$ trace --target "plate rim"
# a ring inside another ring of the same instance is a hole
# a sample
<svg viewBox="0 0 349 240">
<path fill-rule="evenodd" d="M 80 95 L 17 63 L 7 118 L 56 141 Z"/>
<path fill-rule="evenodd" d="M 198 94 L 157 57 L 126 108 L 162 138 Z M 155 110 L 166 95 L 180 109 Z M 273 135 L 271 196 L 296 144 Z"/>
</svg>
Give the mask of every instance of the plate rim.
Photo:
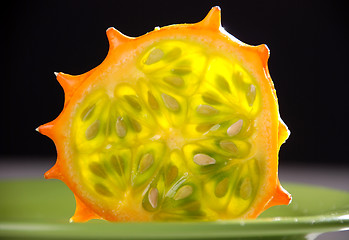
<svg viewBox="0 0 349 240">
<path fill-rule="evenodd" d="M 23 235 L 30 237 L 46 237 L 53 236 L 61 238 L 82 237 L 111 239 L 115 238 L 140 239 L 150 238 L 154 239 L 175 238 L 181 238 L 194 239 L 199 237 L 203 239 L 215 238 L 238 237 L 272 236 L 287 235 L 304 235 L 312 233 L 323 233 L 327 232 L 349 230 L 349 208 L 342 211 L 332 212 L 322 215 L 318 215 L 294 217 L 271 217 L 243 220 L 222 220 L 206 222 L 192 222 L 188 221 L 176 222 L 143 222 L 121 223 L 113 223 L 102 220 L 92 220 L 86 223 L 49 223 L 35 222 L 31 223 L 0 220 L 0 237 L 23 237 Z M 312 188 L 335 191 L 343 193 L 349 196 L 349 192 L 331 188 L 308 184 L 303 184 L 288 182 L 282 183 L 287 186 Z M 34 183 L 39 182 L 48 181 L 41 179 L 7 179 L 5 180 L 0 180 L 1 184 L 8 183 L 30 181 Z M 157 232 L 159 228 L 163 230 Z M 135 231 L 129 231 L 130 229 Z"/>
</svg>

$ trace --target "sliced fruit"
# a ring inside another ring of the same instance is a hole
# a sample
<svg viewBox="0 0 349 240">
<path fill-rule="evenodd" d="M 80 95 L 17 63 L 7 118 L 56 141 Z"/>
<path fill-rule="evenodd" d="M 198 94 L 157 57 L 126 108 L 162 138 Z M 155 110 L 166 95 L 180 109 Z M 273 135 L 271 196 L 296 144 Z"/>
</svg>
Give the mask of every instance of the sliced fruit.
<svg viewBox="0 0 349 240">
<path fill-rule="evenodd" d="M 136 38 L 127 37 L 113 28 L 106 30 L 111 49 L 103 63 L 89 72 L 78 76 L 58 73 L 56 77 L 64 88 L 66 100 L 62 113 L 53 121 L 39 127 L 40 132 L 52 138 L 56 145 L 58 158 L 56 164 L 45 174 L 45 178 L 56 178 L 64 181 L 76 196 L 77 210 L 71 221 L 85 221 L 94 218 L 118 221 L 209 220 L 257 217 L 266 208 L 278 204 L 289 204 L 291 197 L 280 185 L 277 174 L 278 150 L 289 134 L 287 128 L 279 118 L 277 101 L 274 88 L 268 72 L 267 63 L 269 51 L 265 45 L 253 47 L 239 41 L 224 31 L 220 24 L 220 8 L 214 7 L 203 21 L 195 24 L 182 24 L 159 28 L 143 36 Z"/>
</svg>

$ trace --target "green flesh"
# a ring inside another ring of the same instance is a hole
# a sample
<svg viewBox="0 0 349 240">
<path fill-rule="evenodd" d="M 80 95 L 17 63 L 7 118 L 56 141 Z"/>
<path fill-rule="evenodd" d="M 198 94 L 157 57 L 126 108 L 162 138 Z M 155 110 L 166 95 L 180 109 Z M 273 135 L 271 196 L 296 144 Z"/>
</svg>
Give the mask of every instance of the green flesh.
<svg viewBox="0 0 349 240">
<path fill-rule="evenodd" d="M 157 43 L 146 51 L 138 61 L 138 77 L 120 81 L 116 79 L 113 86 L 107 85 L 91 90 L 77 108 L 72 130 L 74 163 L 73 172 L 78 172 L 78 182 L 85 188 L 90 200 L 98 203 L 108 210 L 115 209 L 118 202 L 127 202 L 130 197 L 157 220 L 184 219 L 213 219 L 226 216 L 237 217 L 245 213 L 254 200 L 259 188 L 260 173 L 258 160 L 255 156 L 256 148 L 251 136 L 255 135 L 254 120 L 260 108 L 260 100 L 258 87 L 250 75 L 242 66 L 220 54 L 211 52 L 203 46 L 189 42 L 169 40 Z"/>
</svg>

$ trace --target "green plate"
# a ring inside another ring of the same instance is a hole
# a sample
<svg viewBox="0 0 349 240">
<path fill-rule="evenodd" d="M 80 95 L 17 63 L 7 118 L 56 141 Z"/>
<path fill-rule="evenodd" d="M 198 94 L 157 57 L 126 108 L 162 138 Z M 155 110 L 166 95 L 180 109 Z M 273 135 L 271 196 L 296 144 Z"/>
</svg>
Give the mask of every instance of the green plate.
<svg viewBox="0 0 349 240">
<path fill-rule="evenodd" d="M 293 202 L 288 206 L 278 206 L 265 211 L 258 219 L 241 221 L 236 220 L 209 222 L 166 222 L 144 223 L 114 223 L 98 220 L 93 220 L 86 223 L 68 223 L 69 218 L 74 214 L 75 203 L 73 195 L 63 183 L 55 180 L 18 180 L 14 181 L 0 181 L 0 239 L 96 239 L 245 239 L 312 239 L 320 233 L 331 231 L 349 230 L 349 193 L 335 190 L 306 185 L 283 184 L 288 191 L 293 194 Z"/>
</svg>

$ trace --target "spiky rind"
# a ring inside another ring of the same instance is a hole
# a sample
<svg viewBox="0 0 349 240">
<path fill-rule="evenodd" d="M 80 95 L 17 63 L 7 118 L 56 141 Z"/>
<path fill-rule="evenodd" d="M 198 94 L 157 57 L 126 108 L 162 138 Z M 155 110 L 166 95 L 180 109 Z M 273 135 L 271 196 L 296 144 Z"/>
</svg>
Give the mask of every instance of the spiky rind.
<svg viewBox="0 0 349 240">
<path fill-rule="evenodd" d="M 269 56 L 269 50 L 267 46 L 263 44 L 258 46 L 251 46 L 241 42 L 224 30 L 221 25 L 221 11 L 219 7 L 213 7 L 204 19 L 198 23 L 190 24 L 182 24 L 169 26 L 161 28 L 157 28 L 152 32 L 136 38 L 128 37 L 112 27 L 107 29 L 106 33 L 109 43 L 109 50 L 108 56 L 122 51 L 122 47 L 133 41 L 137 41 L 147 37 L 151 34 L 157 34 L 156 36 L 162 37 L 168 35 L 168 32 L 180 29 L 184 34 L 190 34 L 193 29 L 199 31 L 216 35 L 223 39 L 228 39 L 235 49 L 244 48 L 248 50 L 247 58 L 251 59 L 260 58 L 263 73 L 261 73 L 269 83 L 274 95 L 275 101 L 277 101 L 273 84 L 269 75 L 267 64 Z M 77 89 L 93 74 L 98 67 L 86 73 L 74 76 L 60 72 L 55 72 L 56 77 L 63 89 L 65 94 L 65 99 L 64 108 L 60 116 L 55 120 L 49 123 L 40 126 L 37 130 L 41 133 L 49 137 L 55 142 L 58 152 L 60 147 L 63 152 L 63 142 L 65 138 L 58 139 L 61 133 L 57 133 L 55 127 L 59 118 L 63 115 L 64 111 Z M 45 173 L 45 178 L 54 178 L 59 179 L 69 184 L 75 194 L 76 202 L 76 210 L 74 215 L 70 220 L 74 222 L 84 222 L 90 219 L 103 219 L 89 205 L 81 200 L 82 196 L 78 196 L 74 190 L 75 186 L 66 178 L 62 169 L 62 164 L 66 162 L 66 157 L 63 153 L 58 156 L 56 164 L 50 170 Z M 266 199 L 270 198 L 266 205 L 259 206 L 260 209 L 265 209 L 275 205 L 288 204 L 291 200 L 290 195 L 281 187 L 279 182 L 275 176 L 271 176 L 269 181 L 276 181 L 274 184 L 276 189 L 272 189 L 270 194 L 274 197 L 267 196 Z M 289 134 L 285 129 L 285 125 L 280 121 L 279 127 L 278 148 L 285 140 Z M 245 217 L 249 218 L 258 216 L 261 211 L 249 212 Z"/>
</svg>

